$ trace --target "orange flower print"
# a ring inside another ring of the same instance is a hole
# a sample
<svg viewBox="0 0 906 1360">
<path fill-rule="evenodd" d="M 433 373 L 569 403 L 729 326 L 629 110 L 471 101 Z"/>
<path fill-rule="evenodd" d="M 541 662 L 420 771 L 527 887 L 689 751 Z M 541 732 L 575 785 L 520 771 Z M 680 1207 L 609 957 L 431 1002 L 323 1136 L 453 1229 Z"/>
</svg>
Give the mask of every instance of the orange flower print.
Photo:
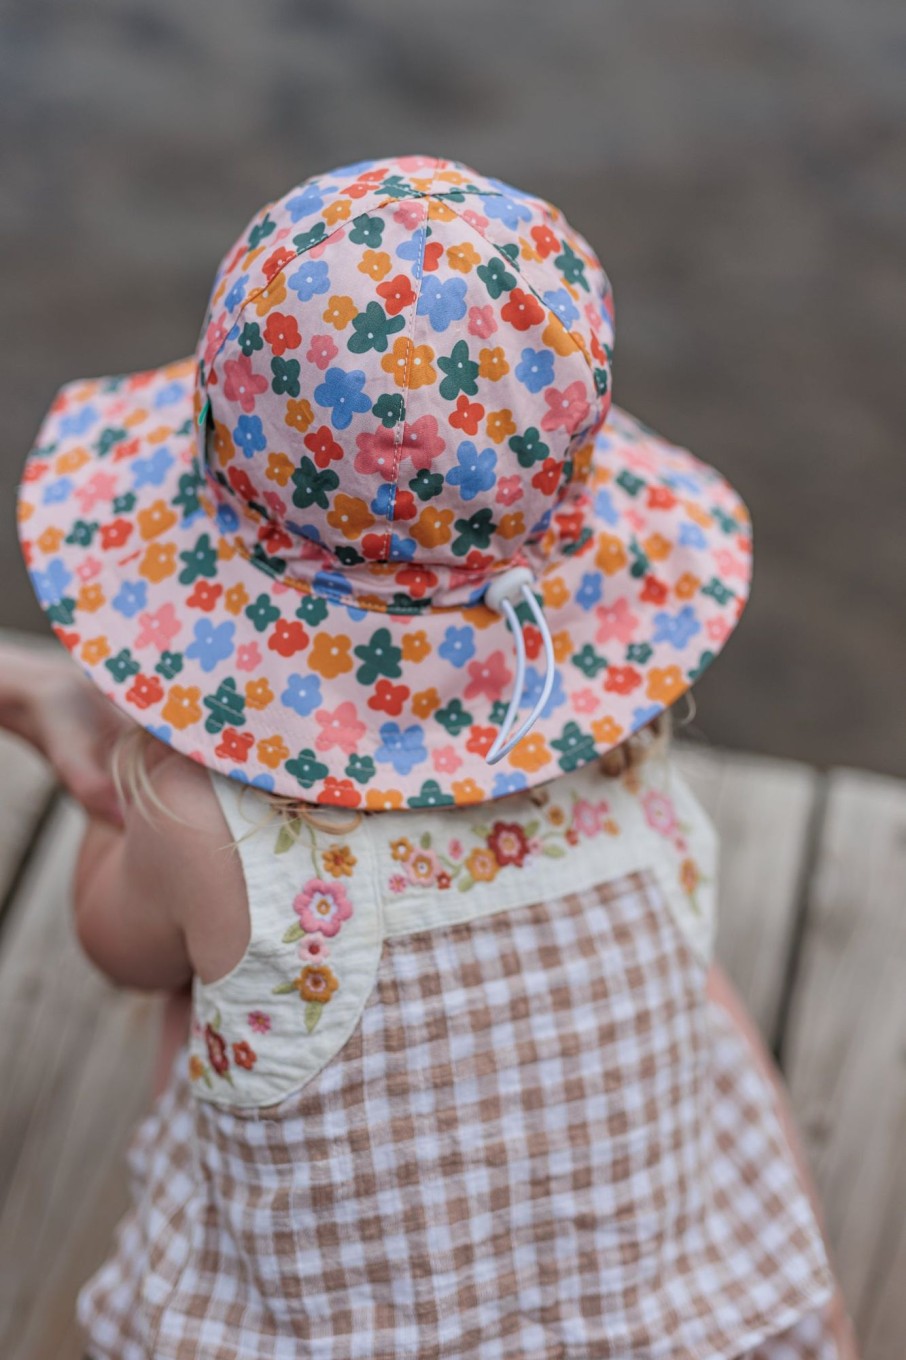
<svg viewBox="0 0 906 1360">
<path fill-rule="evenodd" d="M 148 540 L 158 536 L 174 526 L 178 518 L 176 514 L 162 498 L 154 502 L 148 507 L 138 512 L 136 517 L 141 538 Z"/>
<path fill-rule="evenodd" d="M 376 522 L 365 501 L 338 491 L 333 498 L 332 507 L 327 516 L 327 522 L 341 533 L 349 540 L 357 539 Z"/>
<path fill-rule="evenodd" d="M 596 565 L 608 575 L 612 575 L 619 571 L 626 565 L 627 557 L 625 548 L 621 540 L 609 533 L 602 533 L 599 538 L 595 561 Z"/>
<path fill-rule="evenodd" d="M 615 745 L 623 738 L 624 728 L 608 715 L 591 722 L 591 730 L 596 742 L 610 746 Z"/>
<path fill-rule="evenodd" d="M 558 319 L 552 317 L 542 333 L 542 343 L 560 356 L 566 356 L 574 352 L 578 347 L 575 340 Z"/>
<path fill-rule="evenodd" d="M 492 382 L 498 381 L 510 371 L 510 366 L 506 359 L 504 350 L 502 347 L 484 348 L 479 352 L 479 376 Z"/>
<path fill-rule="evenodd" d="M 164 722 L 169 723 L 180 731 L 201 719 L 203 715 L 201 703 L 201 689 L 196 686 L 182 686 L 175 684 L 170 687 L 165 705 L 161 711 L 161 717 Z"/>
<path fill-rule="evenodd" d="M 552 761 L 551 751 L 543 737 L 538 732 L 530 732 L 513 750 L 508 757 L 509 763 L 517 769 L 529 773 L 537 771 Z"/>
<path fill-rule="evenodd" d="M 246 702 L 249 708 L 256 710 L 263 710 L 273 702 L 275 697 L 268 680 L 263 676 L 248 682 L 245 687 Z"/>
<path fill-rule="evenodd" d="M 410 528 L 411 535 L 423 548 L 430 549 L 449 542 L 452 537 L 451 525 L 454 518 L 454 512 L 450 509 L 437 509 L 429 505 L 421 513 L 417 522 Z"/>
<path fill-rule="evenodd" d="M 327 225 L 332 226 L 338 222 L 347 220 L 351 212 L 351 204 L 349 199 L 339 198 L 325 205 L 322 214 Z"/>
<path fill-rule="evenodd" d="M 285 452 L 270 452 L 268 456 L 268 461 L 266 471 L 267 478 L 282 487 L 287 485 L 294 469 L 295 465 Z"/>
<path fill-rule="evenodd" d="M 92 613 L 101 608 L 106 601 L 106 597 L 100 585 L 95 583 L 82 587 L 77 596 L 77 607 L 84 612 Z"/>
<path fill-rule="evenodd" d="M 429 718 L 440 706 L 440 696 L 436 688 L 432 687 L 426 690 L 421 691 L 413 695 L 411 703 L 412 710 L 415 716 L 423 720 Z"/>
<path fill-rule="evenodd" d="M 61 529 L 48 527 L 37 539 L 37 545 L 42 553 L 51 554 L 55 553 L 59 548 L 65 536 Z"/>
<path fill-rule="evenodd" d="M 498 444 L 516 433 L 517 427 L 514 421 L 510 410 L 505 409 L 500 411 L 490 412 L 486 420 L 486 426 L 488 437 L 494 442 Z"/>
<path fill-rule="evenodd" d="M 309 429 L 315 419 L 311 405 L 307 399 L 302 398 L 298 400 L 289 399 L 286 404 L 285 423 L 292 428 L 304 433 Z"/>
<path fill-rule="evenodd" d="M 350 654 L 351 642 L 349 638 L 343 635 L 334 635 L 324 632 L 319 632 L 314 636 L 312 648 L 309 654 L 308 663 L 311 669 L 325 678 L 332 679 L 353 669 L 353 662 Z"/>
<path fill-rule="evenodd" d="M 525 534 L 525 528 L 524 517 L 521 511 L 506 514 L 502 516 L 498 525 L 498 531 L 503 539 L 508 540 Z"/>
<path fill-rule="evenodd" d="M 666 706 L 672 704 L 687 687 L 683 673 L 677 665 L 673 664 L 662 668 L 652 668 L 648 675 L 646 690 L 647 697 Z"/>
<path fill-rule="evenodd" d="M 474 847 L 465 861 L 465 867 L 473 879 L 477 882 L 490 882 L 495 879 L 500 867 L 495 856 L 491 850 L 484 846 Z"/>
<path fill-rule="evenodd" d="M 381 366 L 384 371 L 393 376 L 395 383 L 401 388 L 416 389 L 420 387 L 434 384 L 437 379 L 437 372 L 433 365 L 435 352 L 430 345 L 416 345 L 407 337 L 398 337 L 395 341 L 391 352 L 382 357 Z"/>
<path fill-rule="evenodd" d="M 291 754 L 289 748 L 283 739 L 278 735 L 273 735 L 259 741 L 257 747 L 257 754 L 261 763 L 270 769 L 277 769 Z"/>
<path fill-rule="evenodd" d="M 481 256 L 467 241 L 450 247 L 446 251 L 448 264 L 453 269 L 462 273 L 470 273 L 481 261 Z"/>
<path fill-rule="evenodd" d="M 111 649 L 106 636 L 101 636 L 86 640 L 81 647 L 80 655 L 82 660 L 89 665 L 98 665 L 111 655 Z"/>
<path fill-rule="evenodd" d="M 452 782 L 452 791 L 457 801 L 461 803 L 476 803 L 482 801 L 486 791 L 471 778 Z"/>
<path fill-rule="evenodd" d="M 386 252 L 369 249 L 363 253 L 362 259 L 358 266 L 360 271 L 376 281 L 382 281 L 390 271 L 392 264 L 390 256 Z"/>
<path fill-rule="evenodd" d="M 386 811 L 398 809 L 403 806 L 403 794 L 398 790 L 367 789 L 365 801 L 366 808 L 371 811 Z"/>
<path fill-rule="evenodd" d="M 250 299 L 254 304 L 255 309 L 259 317 L 266 315 L 272 308 L 283 303 L 286 299 L 287 294 L 284 276 L 281 272 L 270 280 L 266 286 Z"/>
<path fill-rule="evenodd" d="M 658 532 L 646 538 L 643 543 L 643 547 L 646 553 L 652 561 L 661 561 L 668 557 L 672 550 L 672 543 Z"/>
<path fill-rule="evenodd" d="M 563 664 L 568 660 L 575 650 L 573 639 L 569 632 L 565 630 L 561 630 L 553 634 L 552 639 L 555 658 L 559 664 Z"/>
<path fill-rule="evenodd" d="M 157 583 L 172 575 L 176 569 L 176 544 L 172 542 L 165 543 L 153 543 L 149 546 L 140 563 L 138 569 L 139 574 L 147 580 L 153 583 Z"/>
<path fill-rule="evenodd" d="M 249 601 L 249 595 L 244 585 L 237 583 L 226 591 L 224 597 L 224 601 L 227 609 L 234 615 L 238 615 Z"/>
<path fill-rule="evenodd" d="M 431 651 L 431 645 L 424 630 L 420 629 L 416 631 L 403 634 L 400 644 L 404 661 L 417 663 L 423 660 Z"/>
<path fill-rule="evenodd" d="M 348 326 L 354 316 L 358 314 L 359 309 L 356 303 L 348 296 L 331 296 L 325 310 L 322 315 L 322 319 L 336 329 L 341 330 Z"/>
<path fill-rule="evenodd" d="M 57 471 L 62 475 L 74 473 L 81 467 L 90 460 L 91 454 L 83 447 L 78 447 L 60 455 L 55 465 Z"/>
<path fill-rule="evenodd" d="M 215 420 L 214 425 L 213 448 L 215 456 L 221 466 L 226 466 L 235 459 L 235 448 L 232 437 L 227 427 Z"/>
<path fill-rule="evenodd" d="M 676 583 L 674 588 L 676 596 L 682 600 L 687 600 L 693 598 L 701 585 L 701 580 L 692 573 L 687 571 L 683 573 Z"/>
<path fill-rule="evenodd" d="M 542 586 L 542 595 L 545 606 L 552 609 L 562 608 L 569 602 L 570 592 L 563 579 L 558 576 L 551 578 L 544 578 Z"/>
</svg>

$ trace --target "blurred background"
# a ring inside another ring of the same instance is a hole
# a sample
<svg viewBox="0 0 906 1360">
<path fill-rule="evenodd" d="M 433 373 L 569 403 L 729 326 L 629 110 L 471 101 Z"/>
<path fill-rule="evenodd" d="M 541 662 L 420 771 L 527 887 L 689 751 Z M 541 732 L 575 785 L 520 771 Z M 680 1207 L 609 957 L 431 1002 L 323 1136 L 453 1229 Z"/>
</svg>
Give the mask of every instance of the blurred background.
<svg viewBox="0 0 906 1360">
<path fill-rule="evenodd" d="M 192 351 L 214 267 L 259 205 L 315 171 L 370 156 L 415 151 L 454 157 L 555 201 L 599 251 L 617 298 L 616 400 L 717 466 L 742 489 L 756 524 L 756 592 L 740 633 L 698 689 L 698 727 L 712 742 L 829 764 L 852 764 L 906 776 L 904 581 L 906 577 L 905 358 L 906 345 L 906 9 L 901 0 L 757 0 L 607 4 L 599 0 L 459 0 L 452 5 L 364 0 L 5 0 L 0 15 L 2 297 L 0 376 L 4 434 L 0 457 L 0 626 L 44 630 L 15 546 L 13 493 L 22 462 L 55 389 L 67 379 L 150 367 Z"/>
</svg>

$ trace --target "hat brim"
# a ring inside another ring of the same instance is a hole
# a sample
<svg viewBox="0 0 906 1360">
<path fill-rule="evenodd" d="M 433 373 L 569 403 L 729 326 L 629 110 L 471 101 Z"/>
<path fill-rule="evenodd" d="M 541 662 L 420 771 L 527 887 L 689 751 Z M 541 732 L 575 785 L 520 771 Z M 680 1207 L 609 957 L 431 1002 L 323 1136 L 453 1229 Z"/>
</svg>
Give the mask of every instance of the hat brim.
<svg viewBox="0 0 906 1360">
<path fill-rule="evenodd" d="M 32 583 L 58 637 L 100 688 L 124 712 L 174 749 L 225 775 L 313 802 L 373 808 L 475 803 L 549 780 L 613 748 L 671 704 L 695 681 L 733 632 L 748 594 L 752 558 L 748 514 L 736 493 L 720 475 L 615 407 L 596 438 L 591 480 L 593 519 L 573 551 L 550 567 L 539 582 L 559 664 L 554 692 L 532 732 L 494 769 L 485 760 L 513 679 L 513 641 L 504 618 L 483 606 L 400 616 L 355 608 L 275 579 L 236 548 L 198 501 L 191 358 L 152 372 L 69 384 L 60 391 L 40 431 L 20 491 L 20 534 Z M 538 636 L 528 629 L 529 668 L 523 713 L 538 695 L 543 677 Z"/>
</svg>

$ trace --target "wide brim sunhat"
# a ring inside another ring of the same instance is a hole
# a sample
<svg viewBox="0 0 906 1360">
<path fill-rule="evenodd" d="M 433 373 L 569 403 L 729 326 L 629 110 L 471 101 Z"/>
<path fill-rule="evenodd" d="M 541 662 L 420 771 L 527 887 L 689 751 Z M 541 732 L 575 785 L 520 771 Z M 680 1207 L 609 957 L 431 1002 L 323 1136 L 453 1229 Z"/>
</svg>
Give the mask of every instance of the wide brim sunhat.
<svg viewBox="0 0 906 1360">
<path fill-rule="evenodd" d="M 365 163 L 314 177 L 257 214 L 218 272 L 196 356 L 147 373 L 70 383 L 57 395 L 29 458 L 20 493 L 20 534 L 33 585 L 59 639 L 112 701 L 162 741 L 214 770 L 278 793 L 319 803 L 376 809 L 476 803 L 555 778 L 621 743 L 685 693 L 726 643 L 747 598 L 751 565 L 750 522 L 739 497 L 718 473 L 611 405 L 613 317 L 610 287 L 593 250 L 551 205 L 451 161 L 412 156 Z M 530 730 L 510 748 L 496 739 L 512 704 L 511 740 L 534 713 Z"/>
</svg>

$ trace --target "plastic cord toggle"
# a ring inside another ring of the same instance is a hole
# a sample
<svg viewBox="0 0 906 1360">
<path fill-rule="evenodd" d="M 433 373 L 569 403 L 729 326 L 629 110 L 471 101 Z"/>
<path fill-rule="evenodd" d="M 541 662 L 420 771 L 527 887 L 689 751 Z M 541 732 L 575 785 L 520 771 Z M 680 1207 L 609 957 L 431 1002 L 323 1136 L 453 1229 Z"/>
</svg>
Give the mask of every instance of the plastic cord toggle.
<svg viewBox="0 0 906 1360">
<path fill-rule="evenodd" d="M 547 703 L 553 688 L 556 665 L 550 628 L 533 590 L 534 578 L 529 568 L 515 567 L 503 573 L 488 585 L 484 595 L 484 604 L 505 618 L 513 635 L 516 652 L 516 674 L 513 690 L 503 722 L 486 757 L 487 763 L 492 766 L 506 756 L 534 725 Z M 541 691 L 529 715 L 513 736 L 509 735 L 523 698 L 525 686 L 526 656 L 524 637 L 513 600 L 517 603 L 525 601 L 540 631 L 544 648 L 546 669 Z"/>
</svg>

